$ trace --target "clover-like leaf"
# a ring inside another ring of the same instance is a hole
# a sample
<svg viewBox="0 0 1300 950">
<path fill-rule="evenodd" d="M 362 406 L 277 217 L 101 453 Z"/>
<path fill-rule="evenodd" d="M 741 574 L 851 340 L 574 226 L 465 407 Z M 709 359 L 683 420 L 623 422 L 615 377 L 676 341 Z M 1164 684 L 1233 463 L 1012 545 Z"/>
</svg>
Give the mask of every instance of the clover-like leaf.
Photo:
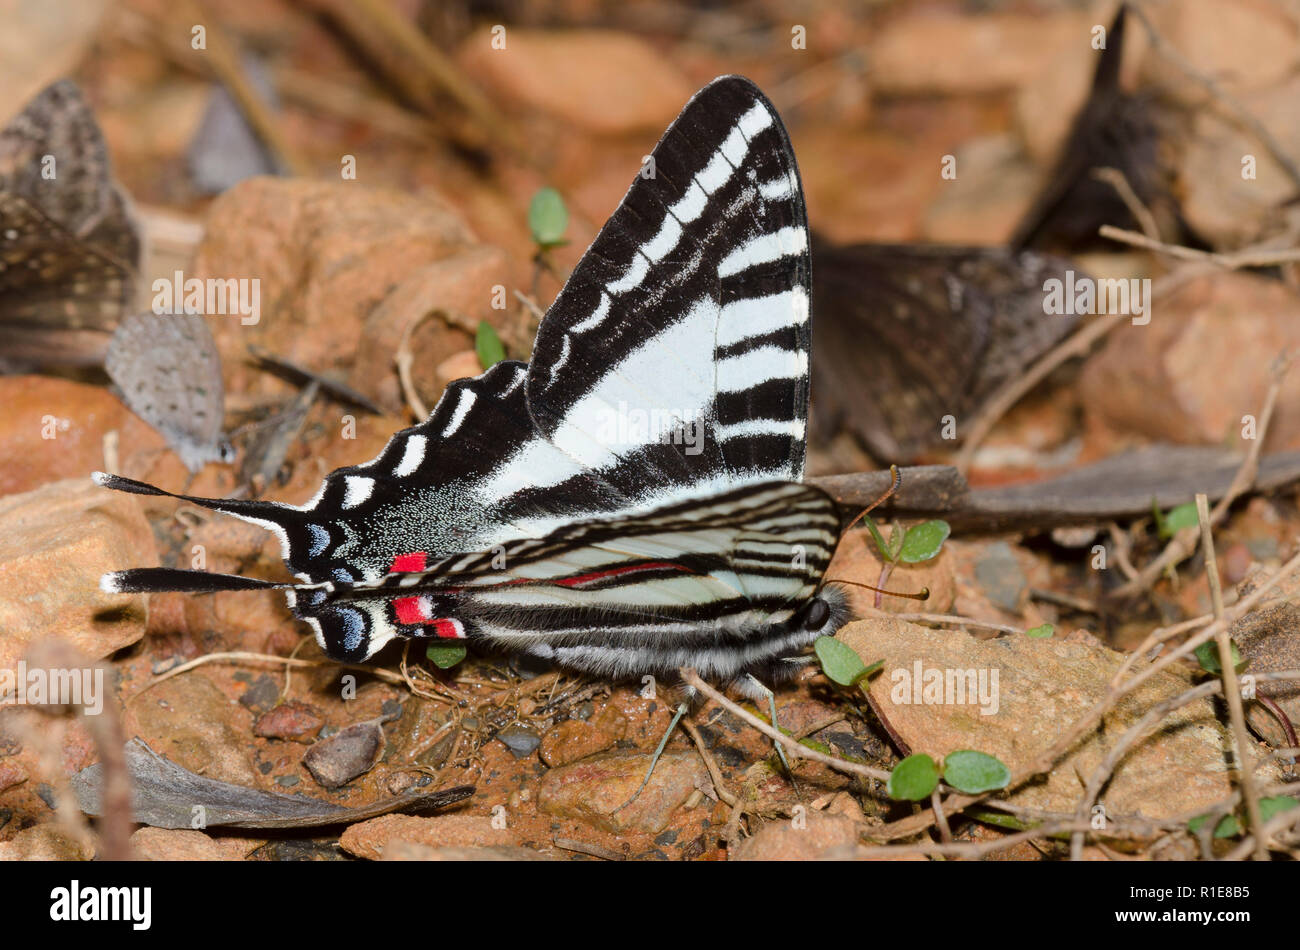
<svg viewBox="0 0 1300 950">
<path fill-rule="evenodd" d="M 1300 805 L 1300 801 L 1286 796 L 1273 796 L 1259 799 L 1259 806 L 1261 819 L 1266 822 L 1277 815 L 1283 812 Z"/>
<path fill-rule="evenodd" d="M 868 516 L 864 515 L 863 522 L 872 536 L 880 553 L 882 562 L 891 562 L 896 559 L 896 555 L 891 552 L 889 544 L 887 543 L 873 519 Z"/>
<path fill-rule="evenodd" d="M 958 790 L 968 794 L 977 794 L 1006 787 L 1010 783 L 1011 774 L 1009 768 L 996 757 L 974 750 L 956 750 L 945 757 L 943 774 L 944 780 Z"/>
<path fill-rule="evenodd" d="M 441 645 L 435 644 L 427 647 L 425 656 L 440 669 L 448 669 L 463 661 L 468 653 L 464 645 Z"/>
<path fill-rule="evenodd" d="M 883 661 L 867 666 L 853 649 L 833 637 L 823 636 L 815 641 L 814 648 L 823 670 L 832 681 L 845 686 L 852 686 L 864 677 L 881 668 Z"/>
<path fill-rule="evenodd" d="M 476 334 L 475 347 L 480 363 L 484 370 L 505 359 L 505 353 L 504 346 L 493 326 L 485 321 L 479 321 Z"/>
<path fill-rule="evenodd" d="M 560 194 L 555 188 L 545 187 L 538 190 L 531 200 L 528 212 L 528 223 L 533 240 L 543 249 L 558 246 L 564 243 L 564 235 L 568 222 L 568 211 Z"/>
<path fill-rule="evenodd" d="M 937 786 L 939 778 L 939 770 L 933 759 L 924 753 L 907 756 L 893 768 L 887 783 L 887 792 L 894 800 L 920 801 L 929 797 Z"/>
<path fill-rule="evenodd" d="M 900 552 L 901 560 L 906 563 L 920 563 L 931 559 L 938 555 L 943 544 L 950 534 L 950 525 L 944 520 L 931 520 L 915 526 L 907 531 Z"/>
<path fill-rule="evenodd" d="M 1213 838 L 1227 838 L 1234 837 L 1242 832 L 1241 824 L 1236 816 L 1229 814 L 1222 817 L 1215 828 L 1213 834 Z M 1211 816 L 1203 815 L 1190 820 L 1188 824 L 1189 831 L 1197 834 Z"/>
<path fill-rule="evenodd" d="M 1026 636 L 1032 638 L 1049 638 L 1053 636 L 1054 632 L 1054 625 L 1050 623 L 1045 623 L 1024 631 Z"/>
<path fill-rule="evenodd" d="M 1195 503 L 1189 502 L 1175 507 L 1157 521 L 1158 529 L 1161 537 L 1170 538 L 1183 528 L 1193 527 L 1198 524 L 1198 517 Z"/>
<path fill-rule="evenodd" d="M 1222 672 L 1217 642 L 1212 639 L 1196 647 L 1195 654 L 1202 669 L 1213 674 L 1218 674 Z M 1246 664 L 1239 651 L 1235 642 L 1230 640 L 1230 651 L 1235 671 L 1240 672 L 1245 668 Z"/>
</svg>

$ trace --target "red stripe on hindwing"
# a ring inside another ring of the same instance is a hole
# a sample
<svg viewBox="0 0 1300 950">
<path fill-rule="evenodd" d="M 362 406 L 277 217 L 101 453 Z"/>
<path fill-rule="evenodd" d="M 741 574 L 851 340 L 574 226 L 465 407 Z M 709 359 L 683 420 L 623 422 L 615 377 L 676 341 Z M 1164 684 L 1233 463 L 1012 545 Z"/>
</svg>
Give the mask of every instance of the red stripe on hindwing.
<svg viewBox="0 0 1300 950">
<path fill-rule="evenodd" d="M 670 562 L 653 562 L 642 564 L 610 569 L 557 580 L 553 583 L 567 587 L 573 587 L 586 583 L 611 577 L 644 571 L 668 569 L 690 572 L 690 569 L 682 565 Z"/>
</svg>

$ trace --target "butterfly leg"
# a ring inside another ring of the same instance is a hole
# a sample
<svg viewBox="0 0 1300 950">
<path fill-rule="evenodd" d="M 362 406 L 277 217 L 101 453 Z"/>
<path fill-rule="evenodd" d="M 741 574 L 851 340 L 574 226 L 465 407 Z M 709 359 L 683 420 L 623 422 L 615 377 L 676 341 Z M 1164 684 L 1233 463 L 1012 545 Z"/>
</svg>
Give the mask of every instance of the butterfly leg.
<svg viewBox="0 0 1300 950">
<path fill-rule="evenodd" d="M 679 704 L 669 725 L 652 756 L 652 760 L 645 776 L 634 794 L 615 811 L 623 809 L 637 798 L 648 784 L 659 759 L 674 731 L 689 709 L 689 697 Z"/>
<path fill-rule="evenodd" d="M 748 689 L 766 698 L 768 703 L 771 723 L 774 729 L 779 729 L 777 717 L 777 711 L 774 692 L 768 687 L 751 674 L 746 674 L 746 685 Z M 786 772 L 793 780 L 794 774 L 781 743 L 774 740 L 774 745 L 778 756 Z"/>
</svg>

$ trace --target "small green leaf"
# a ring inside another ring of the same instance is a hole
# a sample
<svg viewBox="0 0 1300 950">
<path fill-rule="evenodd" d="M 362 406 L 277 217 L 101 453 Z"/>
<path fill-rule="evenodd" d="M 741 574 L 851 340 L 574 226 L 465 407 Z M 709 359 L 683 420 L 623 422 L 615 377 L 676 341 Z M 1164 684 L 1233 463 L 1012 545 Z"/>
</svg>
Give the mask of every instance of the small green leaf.
<svg viewBox="0 0 1300 950">
<path fill-rule="evenodd" d="M 888 540 L 889 554 L 889 559 L 896 563 L 898 559 L 903 546 L 906 534 L 905 530 L 898 524 L 896 523 L 891 526 L 891 532 Z"/>
<path fill-rule="evenodd" d="M 477 328 L 475 346 L 480 363 L 484 370 L 505 359 L 505 352 L 504 347 L 494 327 L 485 321 L 480 321 Z"/>
<path fill-rule="evenodd" d="M 464 660 L 467 654 L 466 646 L 461 645 L 434 645 L 427 646 L 426 657 L 441 669 L 449 669 Z"/>
<path fill-rule="evenodd" d="M 889 546 L 883 537 L 879 529 L 872 518 L 868 516 L 864 516 L 863 521 L 873 538 L 881 555 L 882 561 L 887 561 L 891 562 L 895 560 L 895 556 L 891 554 Z"/>
<path fill-rule="evenodd" d="M 1010 783 L 1011 774 L 1007 766 L 998 759 L 985 753 L 973 750 L 957 750 L 945 757 L 943 775 L 946 782 L 964 793 L 977 794 L 1006 787 Z"/>
<path fill-rule="evenodd" d="M 894 767 L 887 783 L 887 790 L 890 797 L 896 800 L 920 801 L 929 797 L 937 786 L 939 775 L 938 769 L 932 758 L 924 754 L 913 754 L 904 759 Z"/>
<path fill-rule="evenodd" d="M 824 672 L 832 681 L 845 686 L 851 686 L 871 671 L 854 650 L 833 637 L 823 636 L 815 641 L 814 647 Z M 874 668 L 879 668 L 880 664 L 876 664 Z"/>
<path fill-rule="evenodd" d="M 528 223 L 534 241 L 542 248 L 555 247 L 565 242 L 563 236 L 568 224 L 568 213 L 560 193 L 555 188 L 545 187 L 536 192 L 530 203 L 528 214 Z"/>
<path fill-rule="evenodd" d="M 1009 814 L 996 811 L 990 809 L 968 808 L 965 813 L 976 820 L 999 827 L 1018 831 L 1028 829 L 1031 825 Z"/>
<path fill-rule="evenodd" d="M 1285 796 L 1274 796 L 1260 799 L 1259 804 L 1261 819 L 1266 822 L 1277 815 L 1300 804 L 1296 799 Z"/>
<path fill-rule="evenodd" d="M 1033 628 L 1026 630 L 1025 635 L 1031 638 L 1049 638 L 1053 636 L 1054 632 L 1054 625 L 1050 623 L 1044 623 Z"/>
<path fill-rule="evenodd" d="M 1196 648 L 1195 655 L 1203 670 L 1213 674 L 1218 674 L 1222 672 L 1217 642 L 1211 639 Z M 1240 673 L 1246 665 L 1242 658 L 1235 642 L 1230 640 L 1230 651 L 1235 670 Z"/>
<path fill-rule="evenodd" d="M 917 563 L 929 560 L 937 556 L 944 542 L 950 534 L 950 525 L 944 520 L 933 520 L 913 527 L 906 533 L 901 550 L 901 560 L 907 563 Z"/>
<path fill-rule="evenodd" d="M 1240 834 L 1242 829 L 1239 820 L 1233 815 L 1229 814 L 1222 816 L 1213 833 L 1213 838 L 1229 838 Z M 1198 833 L 1208 820 L 1209 816 L 1205 815 L 1192 819 L 1188 824 L 1189 830 L 1194 833 Z"/>
<path fill-rule="evenodd" d="M 833 751 L 828 744 L 809 738 L 798 740 L 799 744 L 819 752 L 825 755 L 834 755 Z"/>
<path fill-rule="evenodd" d="M 1158 522 L 1161 537 L 1171 537 L 1184 528 L 1197 526 L 1198 522 L 1198 517 L 1195 503 L 1185 503 L 1174 508 L 1162 519 L 1162 523 Z"/>
</svg>

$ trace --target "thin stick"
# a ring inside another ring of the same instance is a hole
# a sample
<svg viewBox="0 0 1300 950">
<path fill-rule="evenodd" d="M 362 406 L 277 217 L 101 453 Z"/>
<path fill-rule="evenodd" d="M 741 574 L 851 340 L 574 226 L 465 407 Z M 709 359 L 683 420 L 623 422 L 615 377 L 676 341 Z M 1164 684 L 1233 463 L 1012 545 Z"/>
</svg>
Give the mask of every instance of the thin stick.
<svg viewBox="0 0 1300 950">
<path fill-rule="evenodd" d="M 1136 3 L 1129 3 L 1128 8 L 1141 20 L 1150 39 L 1153 50 L 1189 78 L 1203 87 L 1213 97 L 1225 106 L 1265 147 L 1273 157 L 1283 168 L 1296 185 L 1300 187 L 1300 169 L 1277 140 L 1256 116 L 1247 109 L 1240 101 L 1225 90 L 1215 79 L 1200 72 L 1175 48 L 1158 33 L 1142 6 Z"/>
<path fill-rule="evenodd" d="M 884 782 L 890 778 L 888 772 L 825 754 L 801 744 L 748 712 L 701 679 L 693 668 L 682 668 L 679 673 L 684 681 L 759 731 L 785 746 L 790 751 L 797 755 L 819 762 L 841 771 L 849 772 Z"/>
<path fill-rule="evenodd" d="M 257 90 L 246 76 L 233 43 L 202 0 L 179 0 L 183 15 L 193 21 L 205 25 L 207 50 L 206 61 L 216 79 L 226 87 L 260 140 L 278 156 L 291 173 L 299 177 L 307 177 L 311 169 L 282 133 L 278 121 Z"/>
<path fill-rule="evenodd" d="M 1216 635 L 1224 693 L 1227 703 L 1237 749 L 1239 774 L 1251 829 L 1256 833 L 1256 860 L 1268 860 L 1267 842 L 1261 831 L 1263 823 L 1259 805 L 1259 796 L 1254 781 L 1250 742 L 1245 723 L 1240 687 L 1234 662 L 1231 655 L 1231 643 L 1227 625 L 1222 623 Z M 1214 613 L 1217 621 L 1223 621 L 1224 608 L 1207 496 L 1199 492 L 1195 498 L 1204 554 Z"/>
<path fill-rule="evenodd" d="M 340 19 L 347 26 L 352 20 L 346 14 L 349 7 L 362 15 L 395 48 L 405 54 L 416 68 L 431 84 L 442 88 L 501 143 L 523 156 L 526 152 L 514 131 L 479 88 L 463 77 L 458 67 L 387 0 L 353 0 L 345 4 L 331 2 L 328 6 L 341 14 Z"/>
<path fill-rule="evenodd" d="M 155 678 L 126 700 L 128 704 L 152 688 L 173 677 L 213 662 L 263 662 L 303 668 L 314 667 L 330 667 L 362 670 L 388 683 L 401 685 L 405 682 L 401 676 L 381 668 L 357 664 L 346 664 L 328 660 L 293 659 L 274 655 L 240 651 L 232 651 L 207 654 L 173 668 Z"/>
<path fill-rule="evenodd" d="M 942 805 L 940 788 L 937 784 L 931 795 L 931 805 L 940 834 L 941 840 L 946 844 L 951 844 L 953 840 L 952 833 Z"/>
<path fill-rule="evenodd" d="M 1131 541 L 1116 522 L 1112 521 L 1108 524 L 1108 532 L 1115 547 L 1116 561 L 1125 577 L 1131 580 L 1137 577 L 1138 572 L 1133 566 L 1130 559 Z"/>
<path fill-rule="evenodd" d="M 919 612 L 893 613 L 875 608 L 865 608 L 864 613 L 884 619 L 894 619 L 911 622 L 922 622 L 965 625 L 996 630 L 1011 634 L 1024 633 L 1023 629 L 1014 626 L 957 615 Z"/>
<path fill-rule="evenodd" d="M 412 320 L 404 330 L 400 344 L 394 356 L 394 360 L 397 368 L 401 387 L 408 406 L 417 420 L 428 419 L 429 411 L 415 389 L 411 374 L 411 369 L 414 359 L 410 345 L 413 333 L 425 320 L 434 315 L 435 311 L 429 311 Z"/>
<path fill-rule="evenodd" d="M 557 848 L 577 853 L 585 854 L 610 861 L 623 861 L 625 856 L 610 849 L 592 843 L 566 838 L 554 838 L 553 843 Z"/>
<path fill-rule="evenodd" d="M 978 858 L 1030 840 L 1077 830 L 1077 823 L 1073 821 L 1046 822 L 1029 830 L 1014 833 L 988 842 L 955 842 L 950 844 L 929 842 L 906 845 L 892 845 L 873 847 L 861 847 L 855 855 L 864 858 L 895 858 L 908 854 Z M 874 830 L 866 836 L 873 841 L 877 838 Z"/>
<path fill-rule="evenodd" d="M 1183 261 L 1209 263 L 1228 270 L 1269 266 L 1300 261 L 1300 249 L 1268 249 L 1250 248 L 1235 252 L 1209 252 L 1179 245 L 1169 244 L 1143 234 L 1109 225 L 1102 225 L 1099 229 L 1100 236 L 1117 242 L 1163 254 Z"/>
<path fill-rule="evenodd" d="M 702 758 L 713 782 L 714 788 L 720 800 L 733 807 L 737 806 L 738 798 L 725 787 L 720 769 L 711 753 L 708 749 L 697 727 L 687 718 L 683 718 L 680 723 L 695 743 L 698 751 Z"/>
<path fill-rule="evenodd" d="M 1166 627 L 1158 628 L 1152 631 L 1137 648 L 1133 649 L 1117 670 L 1110 683 L 1111 687 L 1118 685 L 1135 663 L 1156 645 L 1197 627 L 1205 626 L 1215 619 L 1212 614 L 1206 614 Z"/>
<path fill-rule="evenodd" d="M 1272 378 L 1259 416 L 1255 435 L 1230 485 L 1211 513 L 1211 526 L 1218 526 L 1235 500 L 1252 486 L 1259 472 L 1259 459 L 1271 422 L 1275 406 L 1284 380 L 1292 364 L 1293 356 L 1284 352 L 1274 362 L 1271 368 Z M 1197 533 L 1191 526 L 1178 531 L 1158 557 L 1139 571 L 1138 575 L 1110 593 L 1111 599 L 1123 599 L 1144 591 L 1154 584 L 1165 571 L 1188 557 L 1195 551 Z"/>
<path fill-rule="evenodd" d="M 1138 222 L 1144 234 L 1153 241 L 1160 241 L 1160 233 L 1154 217 L 1148 208 L 1137 196 L 1123 172 L 1113 167 L 1093 168 L 1091 173 L 1092 177 L 1111 185 L 1116 191 L 1134 219 Z"/>
<path fill-rule="evenodd" d="M 1129 314 L 1109 314 L 1101 319 L 1090 321 L 1047 353 L 1025 373 L 1005 385 L 991 397 L 976 417 L 954 462 L 955 466 L 962 475 L 966 475 L 970 468 L 975 452 L 996 423 L 1025 395 L 1060 365 L 1072 357 L 1085 355 L 1093 345 L 1125 320 L 1130 319 Z"/>
</svg>

